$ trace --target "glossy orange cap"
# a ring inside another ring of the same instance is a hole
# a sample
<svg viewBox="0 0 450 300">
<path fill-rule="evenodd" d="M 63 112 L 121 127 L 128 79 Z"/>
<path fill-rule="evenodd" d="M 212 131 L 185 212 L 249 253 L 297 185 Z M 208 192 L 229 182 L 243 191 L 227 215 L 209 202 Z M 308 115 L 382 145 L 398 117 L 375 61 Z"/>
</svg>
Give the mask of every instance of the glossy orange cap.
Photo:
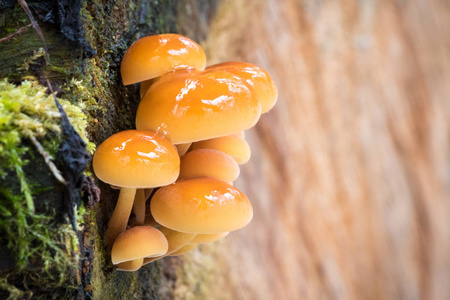
<svg viewBox="0 0 450 300">
<path fill-rule="evenodd" d="M 207 67 L 206 70 L 221 70 L 226 71 L 232 73 L 241 78 L 245 79 L 249 85 L 251 85 L 254 89 L 261 102 L 261 113 L 264 113 L 268 111 L 275 105 L 278 95 L 278 91 L 277 87 L 275 83 L 267 72 L 261 68 L 255 65 L 249 63 L 239 62 L 226 62 Z"/>
<path fill-rule="evenodd" d="M 154 131 L 128 130 L 114 134 L 98 146 L 93 158 L 93 168 L 96 175 L 100 180 L 115 186 L 135 188 L 146 188 L 157 187 L 169 184 L 175 181 L 179 174 L 180 159 L 176 147 L 165 137 L 161 134 Z"/>
<path fill-rule="evenodd" d="M 188 68 L 195 68 L 202 71 L 206 65 L 206 55 L 200 46 L 189 38 L 176 34 L 161 34 L 144 37 L 134 42 L 126 52 L 122 60 L 121 67 L 122 80 L 124 85 L 128 85 L 150 79 L 161 75 L 172 70 Z"/>
<path fill-rule="evenodd" d="M 113 264 L 118 264 L 127 261 L 140 259 L 146 257 L 164 255 L 168 249 L 168 242 L 162 232 L 150 226 L 136 226 L 123 232 L 116 238 L 111 251 L 111 259 Z"/>
<path fill-rule="evenodd" d="M 251 150 L 248 144 L 245 139 L 237 135 L 231 135 L 200 141 L 192 144 L 192 150 L 203 149 L 212 149 L 220 151 L 225 153 L 234 158 L 238 164 L 243 164 L 249 161 L 251 154 Z"/>
<path fill-rule="evenodd" d="M 179 179 L 185 179 L 199 177 L 213 177 L 228 182 L 236 180 L 239 175 L 240 171 L 239 167 L 235 160 L 230 156 L 220 151 L 209 149 L 199 149 L 186 153 L 181 160 L 180 167 L 180 172 Z"/>
<path fill-rule="evenodd" d="M 160 188 L 154 195 L 151 201 L 151 211 L 153 216 L 158 223 L 173 230 L 182 232 L 201 233 L 218 233 L 236 230 L 243 227 L 249 223 L 253 215 L 252 207 L 247 197 L 237 189 L 230 185 L 222 181 L 213 178 L 205 177 L 200 178 L 181 180 L 173 184 Z"/>
<path fill-rule="evenodd" d="M 236 133 L 254 126 L 260 117 L 261 105 L 253 90 L 245 81 L 230 73 L 218 70 L 214 70 L 201 72 L 191 69 L 171 72 L 164 75 L 148 89 L 138 107 L 136 119 L 136 128 L 144 130 L 154 130 L 167 132 L 174 144 L 185 143 Z"/>
</svg>

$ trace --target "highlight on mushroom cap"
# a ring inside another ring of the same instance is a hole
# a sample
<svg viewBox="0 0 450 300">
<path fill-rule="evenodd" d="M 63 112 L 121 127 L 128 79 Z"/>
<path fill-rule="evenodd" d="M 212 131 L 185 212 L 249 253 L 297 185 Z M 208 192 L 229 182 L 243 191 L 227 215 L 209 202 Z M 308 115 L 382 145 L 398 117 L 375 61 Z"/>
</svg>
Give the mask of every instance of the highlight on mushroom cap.
<svg viewBox="0 0 450 300">
<path fill-rule="evenodd" d="M 238 164 L 244 164 L 249 161 L 251 155 L 251 151 L 250 147 L 244 138 L 242 138 L 238 135 L 234 134 L 230 135 L 206 140 L 193 143 L 191 147 L 192 150 L 203 149 L 212 149 L 220 151 L 225 153 L 233 157 Z"/>
<path fill-rule="evenodd" d="M 213 177 L 228 182 L 232 182 L 238 178 L 240 171 L 239 167 L 235 160 L 230 156 L 223 152 L 211 149 L 198 149 L 187 153 L 182 157 L 180 165 L 180 172 L 179 179 L 183 179 L 199 177 Z"/>
<path fill-rule="evenodd" d="M 275 83 L 267 72 L 263 69 L 255 65 L 249 63 L 241 62 L 226 62 L 213 65 L 207 67 L 206 70 L 221 70 L 226 71 L 232 73 L 241 78 L 245 79 L 254 89 L 257 95 L 261 102 L 261 113 L 265 113 L 271 109 L 275 104 L 277 100 L 278 96 L 278 91 L 277 87 Z"/>
<path fill-rule="evenodd" d="M 200 46 L 192 40 L 186 37 L 176 34 L 162 34 L 143 37 L 132 44 L 126 52 L 122 60 L 121 67 L 122 78 L 124 85 L 128 85 L 157 77 L 171 70 L 187 68 L 195 68 L 202 71 L 206 65 L 206 55 Z"/>
<path fill-rule="evenodd" d="M 120 234 L 116 239 L 113 245 L 111 253 L 111 259 L 113 264 L 118 264 L 123 262 L 135 260 L 147 257 L 164 255 L 168 249 L 168 243 L 163 233 L 153 227 L 147 226 L 137 226 L 129 229 Z"/>
<path fill-rule="evenodd" d="M 182 232 L 203 233 L 218 233 L 236 230 L 243 227 L 249 223 L 252 218 L 253 214 L 252 206 L 246 196 L 236 188 L 220 180 L 208 177 L 181 180 L 167 186 L 160 188 L 154 195 L 151 201 L 151 212 L 156 221 L 160 224 L 173 230 Z"/>
<path fill-rule="evenodd" d="M 171 141 L 175 144 L 192 142 L 236 133 L 254 126 L 260 117 L 261 109 L 261 104 L 254 91 L 246 81 L 230 73 L 218 70 L 213 70 L 200 72 L 192 69 L 169 72 L 163 76 L 148 89 L 138 107 L 136 118 L 136 128 L 144 130 L 163 130 L 170 134 Z"/>
<path fill-rule="evenodd" d="M 96 176 L 103 181 L 110 184 L 122 187 L 146 188 L 162 186 L 171 183 L 175 181 L 179 174 L 179 168 L 180 160 L 177 150 L 167 138 L 161 134 L 154 131 L 130 130 L 126 130 L 113 135 L 103 142 L 97 149 L 93 158 L 93 166 Z"/>
</svg>

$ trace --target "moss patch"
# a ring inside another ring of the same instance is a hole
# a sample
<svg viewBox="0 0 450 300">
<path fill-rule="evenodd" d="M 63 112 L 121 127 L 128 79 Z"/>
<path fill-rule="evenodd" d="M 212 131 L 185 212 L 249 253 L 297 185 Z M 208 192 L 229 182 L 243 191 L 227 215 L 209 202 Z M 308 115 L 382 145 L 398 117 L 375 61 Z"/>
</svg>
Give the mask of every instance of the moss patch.
<svg viewBox="0 0 450 300">
<path fill-rule="evenodd" d="M 30 178 L 27 166 L 30 160 L 46 161 L 37 150 L 39 146 L 47 153 L 49 158 L 54 159 L 62 138 L 60 131 L 60 114 L 54 102 L 53 96 L 48 95 L 46 88 L 33 81 L 24 81 L 19 87 L 5 80 L 0 81 L 0 228 L 0 245 L 6 245 L 5 252 L 12 258 L 13 262 L 1 261 L 1 272 L 5 275 L 0 282 L 0 288 L 9 292 L 9 297 L 24 297 L 38 287 L 40 291 L 53 290 L 64 283 L 65 290 L 77 290 L 76 277 L 71 273 L 76 272 L 78 259 L 77 237 L 75 231 L 67 224 L 55 224 L 54 219 L 56 211 L 49 206 L 45 207 L 34 201 L 35 195 L 46 191 L 46 186 Z M 65 100 L 59 99 L 75 129 L 87 140 L 85 132 L 86 118 L 81 109 Z M 41 176 L 52 176 L 48 167 Z M 21 281 L 16 287 L 12 284 Z"/>
</svg>

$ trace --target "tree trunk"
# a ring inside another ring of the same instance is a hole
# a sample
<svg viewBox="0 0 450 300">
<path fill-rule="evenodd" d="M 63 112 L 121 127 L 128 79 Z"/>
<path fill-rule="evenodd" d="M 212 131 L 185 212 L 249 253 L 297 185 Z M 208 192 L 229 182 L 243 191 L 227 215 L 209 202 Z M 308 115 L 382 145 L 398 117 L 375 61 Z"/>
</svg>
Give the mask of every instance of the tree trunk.
<svg viewBox="0 0 450 300">
<path fill-rule="evenodd" d="M 134 117 L 139 99 L 138 86 L 124 87 L 120 75 L 120 62 L 126 49 L 137 39 L 145 35 L 180 31 L 185 25 L 196 29 L 189 36 L 200 42 L 206 37 L 210 17 L 215 8 L 215 1 L 92 1 L 70 0 L 48 1 L 10 1 L 0 2 L 0 38 L 7 38 L 0 42 L 0 77 L 17 84 L 26 79 L 47 88 L 49 83 L 60 99 L 64 99 L 83 109 L 88 121 L 87 133 L 90 141 L 98 144 L 117 131 L 134 128 Z M 30 256 L 25 265 L 19 265 L 20 259 L 15 254 L 16 248 L 11 249 L 10 240 L 0 237 L 0 298 L 20 299 L 34 297 L 49 299 L 93 298 L 98 299 L 129 298 L 158 299 L 168 297 L 167 284 L 174 279 L 165 277 L 166 263 L 158 262 L 150 264 L 138 272 L 116 272 L 105 252 L 102 236 L 119 194 L 108 186 L 98 181 L 91 175 L 81 192 L 84 203 L 77 207 L 77 231 L 73 231 L 66 222 L 47 223 L 40 229 L 54 239 L 57 250 L 50 250 L 49 262 L 43 258 L 41 243 L 33 243 Z M 23 168 L 26 180 L 32 188 L 35 213 L 28 216 L 25 225 L 35 222 L 35 218 L 64 216 L 64 185 L 57 182 L 39 153 L 27 138 L 23 136 L 21 145 L 27 145 L 28 153 L 22 157 L 29 160 Z M 21 185 L 14 170 L 8 170 L 8 176 L 4 176 L 0 186 L 0 191 L 8 191 L 7 197 L 0 202 L 0 207 L 22 197 Z M 38 28 L 32 26 L 26 10 L 27 6 L 43 34 L 44 42 L 38 33 Z M 52 260 L 53 251 L 61 251 L 67 256 L 60 261 Z M 65 136 L 55 136 L 52 141 L 59 144 Z M 62 275 L 56 273 L 66 262 L 67 266 Z M 100 202 L 96 198 L 99 187 L 101 191 Z M 11 233 L 10 229 L 0 228 L 1 232 Z M 10 213 L 6 213 L 1 218 L 10 218 Z M 45 62 L 48 50 L 48 64 Z M 191 9 L 189 15 L 185 8 Z M 90 165 L 86 170 L 92 172 Z M 17 234 L 18 240 L 24 239 Z"/>
</svg>

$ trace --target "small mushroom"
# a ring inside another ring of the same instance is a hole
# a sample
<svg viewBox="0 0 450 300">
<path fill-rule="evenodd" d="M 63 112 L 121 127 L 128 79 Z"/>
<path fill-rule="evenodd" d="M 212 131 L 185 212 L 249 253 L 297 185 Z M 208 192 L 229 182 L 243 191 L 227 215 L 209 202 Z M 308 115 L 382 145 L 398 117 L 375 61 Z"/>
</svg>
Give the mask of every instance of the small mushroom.
<svg viewBox="0 0 450 300">
<path fill-rule="evenodd" d="M 247 197 L 237 189 L 230 185 L 218 179 L 207 177 L 181 180 L 159 189 L 154 195 L 150 204 L 152 214 L 156 222 L 170 229 L 181 232 L 203 234 L 228 232 L 241 228 L 248 224 L 252 218 L 253 214 L 252 207 Z"/>
<path fill-rule="evenodd" d="M 99 179 L 109 184 L 121 187 L 119 198 L 105 233 L 105 241 L 109 248 L 118 235 L 125 230 L 132 208 L 136 193 L 136 189 L 151 188 L 162 186 L 174 182 L 179 174 L 179 168 L 180 160 L 176 149 L 169 140 L 159 133 L 152 131 L 126 130 L 115 134 L 103 142 L 97 149 L 94 155 L 93 162 L 93 168 L 96 175 Z M 145 207 L 140 208 L 145 212 Z"/>
<path fill-rule="evenodd" d="M 126 52 L 122 60 L 121 67 L 121 74 L 124 85 L 127 85 L 151 79 L 173 70 L 188 68 L 195 68 L 202 71 L 206 65 L 206 55 L 200 46 L 192 40 L 186 37 L 176 34 L 161 34 L 144 37 L 134 42 Z"/>
<path fill-rule="evenodd" d="M 254 90 L 261 102 L 261 113 L 265 113 L 269 111 L 275 104 L 278 96 L 278 92 L 277 87 L 275 83 L 267 72 L 261 68 L 255 65 L 249 63 L 241 62 L 226 62 L 207 67 L 206 70 L 220 70 L 232 73 L 241 78 L 245 79 Z"/>
<path fill-rule="evenodd" d="M 213 177 L 228 182 L 236 180 L 239 175 L 240 171 L 239 167 L 235 160 L 232 157 L 225 153 L 220 151 L 209 149 L 198 149 L 187 153 L 182 158 L 180 164 L 180 174 L 178 179 L 183 179 L 199 177 Z"/>
<path fill-rule="evenodd" d="M 123 263 L 132 261 L 134 262 L 129 264 L 139 264 L 140 260 L 146 257 L 160 256 L 166 253 L 168 249 L 168 243 L 166 238 L 162 232 L 150 226 L 137 226 L 129 229 L 120 234 L 116 239 L 111 250 L 111 260 L 114 265 L 123 264 Z M 122 269 L 125 265 L 121 265 Z"/>
<path fill-rule="evenodd" d="M 225 136 L 201 141 L 192 144 L 192 150 L 201 149 L 211 149 L 218 150 L 227 154 L 234 158 L 238 164 L 244 164 L 249 161 L 251 154 L 250 146 L 248 144 L 245 139 L 237 135 L 229 135 Z"/>
</svg>

